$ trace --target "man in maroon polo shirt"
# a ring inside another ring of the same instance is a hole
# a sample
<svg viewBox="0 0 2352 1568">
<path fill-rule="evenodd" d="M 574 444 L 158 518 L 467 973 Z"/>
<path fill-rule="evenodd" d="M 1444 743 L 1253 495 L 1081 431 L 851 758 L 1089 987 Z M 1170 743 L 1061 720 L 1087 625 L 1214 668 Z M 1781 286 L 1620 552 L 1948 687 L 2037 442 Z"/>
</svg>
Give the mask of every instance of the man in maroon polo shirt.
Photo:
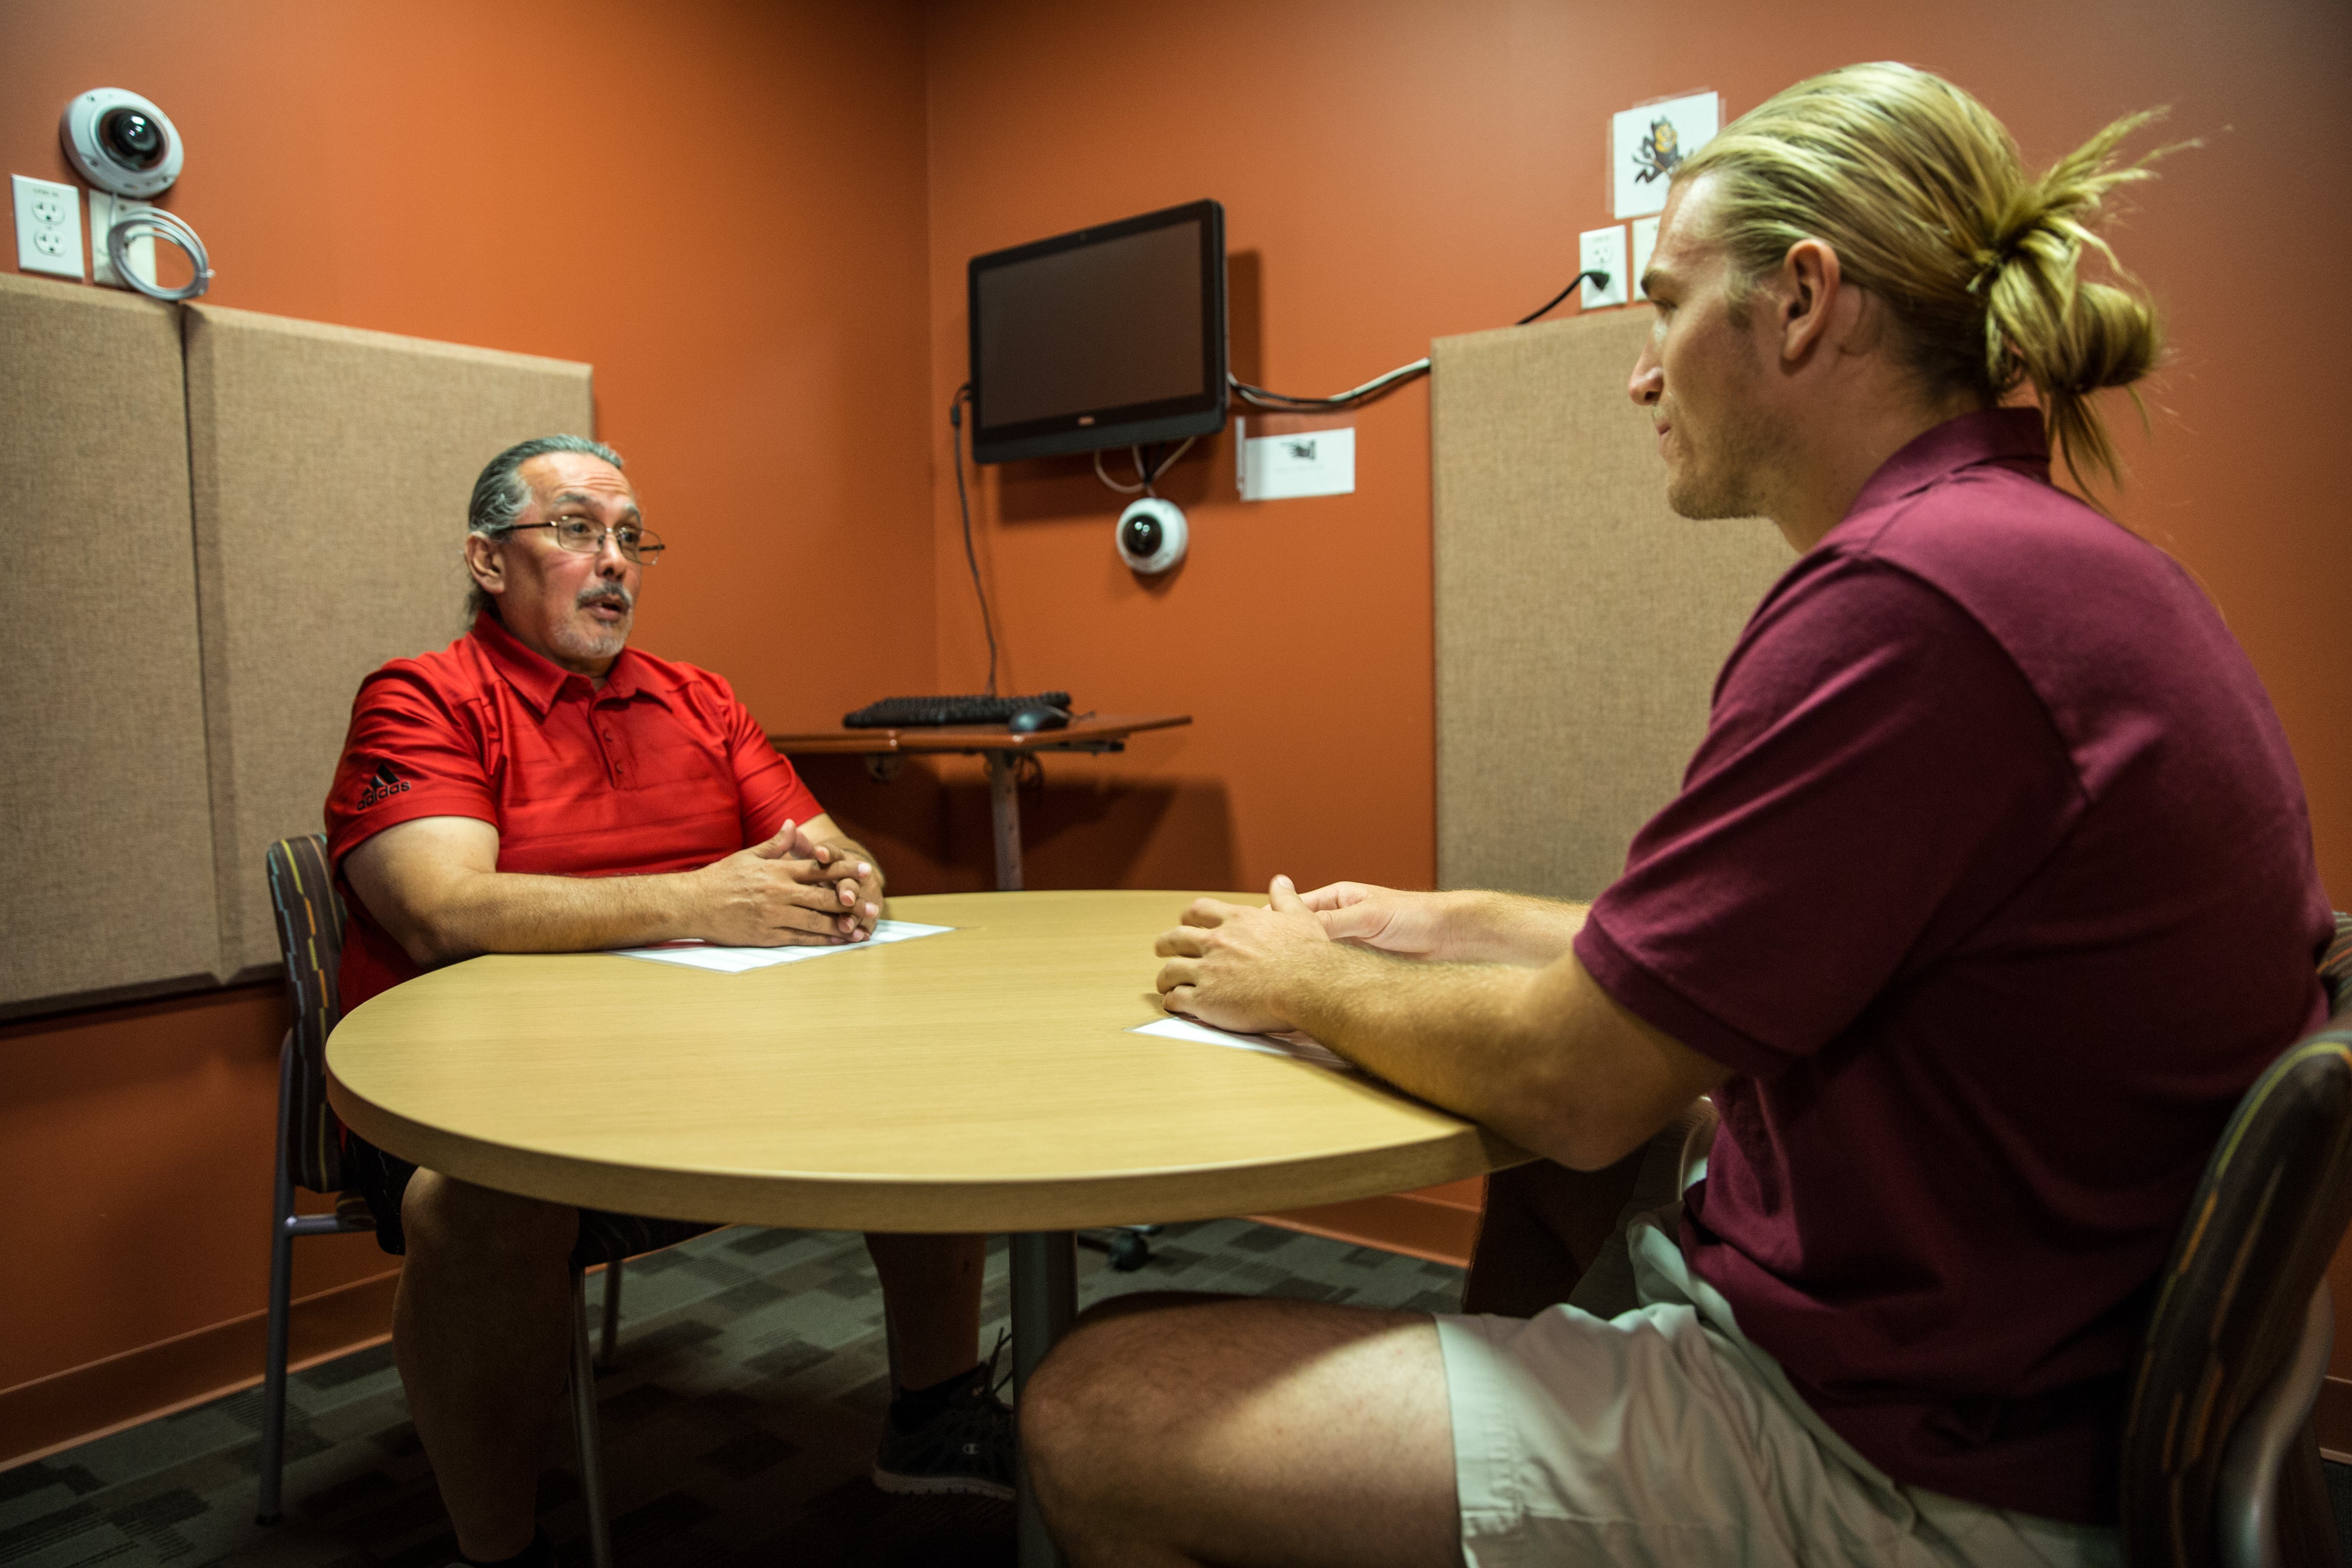
<svg viewBox="0 0 2352 1568">
<path fill-rule="evenodd" d="M 476 484 L 465 548 L 475 613 L 472 630 L 443 651 L 390 663 L 363 682 L 327 809 L 331 851 L 350 909 L 340 988 L 347 1010 L 428 967 L 483 953 L 599 950 L 689 937 L 743 946 L 853 943 L 871 936 L 884 884 L 872 855 L 841 832 L 719 676 L 626 646 L 645 566 L 659 556 L 616 453 L 577 436 L 521 443 L 493 459 Z M 347 1151 L 388 1251 L 407 1253 L 394 1309 L 394 1348 L 412 1412 L 467 1562 L 547 1561 L 533 1507 L 539 1457 L 565 1383 L 571 1258 L 619 1256 L 682 1239 L 709 1227 L 581 1210 L 484 1188 L 409 1165 L 346 1134 Z M 900 1375 L 874 1473 L 888 1490 L 1012 1495 L 1011 1426 L 976 1355 L 982 1238 L 872 1235 L 866 1240 L 883 1283 Z"/>
<path fill-rule="evenodd" d="M 1687 517 L 1771 517 L 1797 553 L 1727 660 L 1680 795 L 1634 839 L 1624 874 L 1590 909 L 1496 894 L 1275 885 L 1265 911 L 1202 901 L 1159 941 L 1167 1005 L 1227 1029 L 1302 1029 L 1401 1087 L 1480 1120 L 1548 1159 L 1496 1178 L 1463 1316 L 1381 1313 L 1304 1302 L 1166 1298 L 1081 1324 L 1024 1391 L 1022 1440 L 1045 1515 L 1076 1563 L 2115 1563 L 2115 1467 L 2128 1360 L 2197 1178 L 2236 1099 L 2270 1061 L 2326 1013 L 2315 965 L 2332 926 L 2288 745 L 2245 656 L 2185 571 L 2050 482 L 2050 434 L 2074 466 L 2113 466 L 2091 395 L 2146 373 L 2157 339 L 2146 300 L 2078 271 L 2127 120 L 2035 179 L 1982 105 L 1932 75 L 1884 64 L 1837 70 L 1779 94 L 1697 152 L 1675 176 L 1645 287 L 1657 320 L 1629 388 L 1655 426 L 1671 505 Z"/>
</svg>

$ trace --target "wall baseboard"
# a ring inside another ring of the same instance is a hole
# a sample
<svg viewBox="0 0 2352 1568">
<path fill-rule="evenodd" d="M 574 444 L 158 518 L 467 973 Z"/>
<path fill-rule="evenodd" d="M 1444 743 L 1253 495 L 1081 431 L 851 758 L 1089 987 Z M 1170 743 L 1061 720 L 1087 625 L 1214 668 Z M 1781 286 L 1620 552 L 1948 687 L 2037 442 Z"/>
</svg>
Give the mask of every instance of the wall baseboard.
<svg viewBox="0 0 2352 1568">
<path fill-rule="evenodd" d="M 2315 1400 L 2311 1425 L 2323 1457 L 2334 1462 L 2352 1464 L 2352 1380 L 2330 1376 L 2326 1379 Z"/>
<path fill-rule="evenodd" d="M 267 1311 L 246 1315 L 0 1391 L 0 1471 L 93 1439 L 260 1384 L 267 1343 Z M 299 1299 L 292 1303 L 289 1338 L 289 1367 L 295 1370 L 381 1343 L 388 1336 L 396 1270 Z"/>
<path fill-rule="evenodd" d="M 1470 1178 L 1424 1189 L 1250 1217 L 1260 1222 L 1466 1269 L 1475 1240 L 1486 1198 L 1484 1178 Z"/>
</svg>

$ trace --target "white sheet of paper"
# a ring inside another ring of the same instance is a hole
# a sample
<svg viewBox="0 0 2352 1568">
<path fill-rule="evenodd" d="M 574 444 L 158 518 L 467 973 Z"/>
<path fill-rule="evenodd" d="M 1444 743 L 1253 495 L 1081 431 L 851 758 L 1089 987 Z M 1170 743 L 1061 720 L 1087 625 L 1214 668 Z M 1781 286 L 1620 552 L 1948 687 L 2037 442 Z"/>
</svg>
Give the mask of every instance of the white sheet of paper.
<svg viewBox="0 0 2352 1568">
<path fill-rule="evenodd" d="M 638 948 L 610 950 L 617 956 L 679 965 L 730 974 L 866 950 L 874 946 L 941 934 L 956 928 L 884 919 L 878 922 L 871 938 L 866 942 L 844 945 L 772 947 L 740 947 L 718 946 L 691 940 Z"/>
<path fill-rule="evenodd" d="M 1129 1032 L 1214 1045 L 1261 1053 L 1284 1056 L 1336 1071 L 1354 1072 L 1354 1066 L 1320 1043 L 1303 1034 L 1285 1036 L 1234 1033 L 1187 1019 L 1171 1017 L 1131 1029 Z"/>
</svg>

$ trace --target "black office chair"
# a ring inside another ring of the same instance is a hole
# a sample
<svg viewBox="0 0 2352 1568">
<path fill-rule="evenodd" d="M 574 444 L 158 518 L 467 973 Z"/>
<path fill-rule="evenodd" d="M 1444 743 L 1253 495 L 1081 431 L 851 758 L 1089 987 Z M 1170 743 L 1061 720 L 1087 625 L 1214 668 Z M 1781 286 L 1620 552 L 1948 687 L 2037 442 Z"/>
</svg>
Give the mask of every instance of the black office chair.
<svg viewBox="0 0 2352 1568">
<path fill-rule="evenodd" d="M 298 1237 L 373 1232 L 373 1220 L 361 1194 L 346 1190 L 338 1128 L 325 1097 L 324 1050 L 341 1012 L 337 980 L 345 914 L 332 885 L 323 834 L 281 839 L 268 850 L 266 864 L 280 949 L 286 966 L 292 1022 L 281 1046 L 257 1523 L 271 1525 L 280 1521 L 292 1241 Z M 583 1499 L 593 1568 L 610 1568 L 611 1556 L 602 1484 L 594 1381 L 595 1365 L 611 1363 L 617 1333 L 621 1281 L 619 1256 L 596 1257 L 601 1239 L 586 1234 L 572 1267 L 574 1329 L 571 1385 Z M 604 1261 L 601 1356 L 591 1354 L 585 1293 L 585 1264 Z M 333 1215 L 302 1216 L 294 1211 L 294 1187 L 338 1195 Z"/>
<path fill-rule="evenodd" d="M 2137 1370 L 2124 1436 L 2120 1498 L 2126 1560 L 2136 1568 L 2276 1568 L 2281 1563 L 2340 1565 L 2343 1562 L 2309 1417 L 2328 1363 L 2334 1317 L 2325 1271 L 2352 1218 L 2352 915 L 2337 915 L 2337 936 L 2322 966 L 2334 1013 L 2326 1028 L 2289 1048 L 2246 1092 L 2210 1159 L 2165 1271 Z"/>
</svg>

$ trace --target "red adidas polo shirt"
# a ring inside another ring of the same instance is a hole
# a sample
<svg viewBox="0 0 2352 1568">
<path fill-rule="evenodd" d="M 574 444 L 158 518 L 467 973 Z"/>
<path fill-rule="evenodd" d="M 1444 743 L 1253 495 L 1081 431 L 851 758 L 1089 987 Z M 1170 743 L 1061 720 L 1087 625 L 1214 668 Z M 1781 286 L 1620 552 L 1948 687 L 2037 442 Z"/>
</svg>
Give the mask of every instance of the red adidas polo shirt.
<svg viewBox="0 0 2352 1568">
<path fill-rule="evenodd" d="M 379 831 L 418 817 L 463 815 L 491 822 L 500 833 L 498 870 L 507 873 L 593 876 L 662 873 L 697 869 L 772 836 L 786 819 L 804 823 L 824 810 L 719 675 L 625 648 L 601 689 L 521 645 L 493 615 L 481 614 L 468 634 L 438 652 L 388 663 L 363 681 L 325 810 L 330 852 L 349 913 L 339 984 L 345 1011 L 421 971 L 341 880 L 342 857 Z"/>
</svg>

